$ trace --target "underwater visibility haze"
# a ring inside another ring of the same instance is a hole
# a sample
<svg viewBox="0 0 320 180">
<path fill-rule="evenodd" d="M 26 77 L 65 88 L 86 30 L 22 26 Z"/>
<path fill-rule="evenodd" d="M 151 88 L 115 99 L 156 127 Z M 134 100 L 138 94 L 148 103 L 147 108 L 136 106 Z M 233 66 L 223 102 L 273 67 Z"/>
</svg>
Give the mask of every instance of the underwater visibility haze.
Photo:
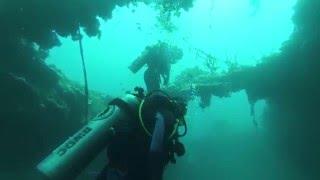
<svg viewBox="0 0 320 180">
<path fill-rule="evenodd" d="M 59 1 L 49 0 L 35 1 L 13 0 L 0 0 L 0 97 L 1 101 L 0 116 L 0 180 L 38 179 L 34 173 L 38 163 L 88 122 L 87 116 L 91 119 L 107 108 L 111 100 L 133 91 L 136 86 L 149 90 L 148 75 L 153 70 L 149 62 L 136 73 L 132 68 L 132 62 L 148 57 L 148 52 L 163 47 L 176 50 L 172 56 L 161 51 L 161 55 L 174 59 L 165 74 L 159 74 L 159 83 L 161 90 L 173 96 L 180 96 L 187 104 L 186 122 L 188 128 L 187 135 L 180 139 L 186 150 L 184 155 L 176 158 L 176 163 L 169 163 L 164 172 L 163 180 L 320 180 L 320 124 L 319 120 L 320 86 L 320 0 L 83 0 L 77 1 L 71 0 Z M 105 150 L 101 152 L 77 178 L 81 180 L 94 179 L 107 162 Z M 87 97 L 85 91 L 85 86 L 89 88 Z"/>
</svg>

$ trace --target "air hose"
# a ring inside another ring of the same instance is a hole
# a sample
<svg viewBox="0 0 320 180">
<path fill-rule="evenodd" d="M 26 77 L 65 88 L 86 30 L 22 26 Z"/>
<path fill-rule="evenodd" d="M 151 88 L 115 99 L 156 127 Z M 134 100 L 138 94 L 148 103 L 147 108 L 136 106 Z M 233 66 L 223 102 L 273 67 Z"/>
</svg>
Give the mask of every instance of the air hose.
<svg viewBox="0 0 320 180">
<path fill-rule="evenodd" d="M 159 90 L 156 90 L 152 92 L 145 96 L 144 101 L 143 99 L 139 106 L 139 110 L 138 112 L 139 120 L 140 124 L 144 131 L 148 136 L 152 136 L 152 132 L 146 126 L 144 122 L 144 119 L 142 113 L 145 103 L 145 99 L 146 99 L 152 95 L 154 93 L 158 93 L 156 92 L 163 94 L 167 98 L 170 103 L 175 104 L 176 102 L 172 99 L 171 99 L 169 95 L 163 91 Z M 176 137 L 174 136 L 177 135 L 178 137 L 182 137 L 186 135 L 187 133 L 187 125 L 185 120 L 184 117 L 179 117 L 181 118 L 177 118 L 172 131 L 169 136 L 169 139 Z M 180 125 L 184 127 L 184 132 L 181 134 L 176 134 Z"/>
</svg>

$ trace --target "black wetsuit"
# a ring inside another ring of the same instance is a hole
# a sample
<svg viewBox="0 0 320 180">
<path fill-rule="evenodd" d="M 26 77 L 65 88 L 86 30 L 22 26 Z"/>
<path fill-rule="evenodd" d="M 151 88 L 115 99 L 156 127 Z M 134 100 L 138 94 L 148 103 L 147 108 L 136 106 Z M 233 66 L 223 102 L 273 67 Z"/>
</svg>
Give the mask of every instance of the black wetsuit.
<svg viewBox="0 0 320 180">
<path fill-rule="evenodd" d="M 167 85 L 169 81 L 172 57 L 172 53 L 168 48 L 167 46 L 162 46 L 158 45 L 156 46 L 150 47 L 146 49 L 142 55 L 133 62 L 129 68 L 133 73 L 135 73 L 139 71 L 144 65 L 147 65 L 147 69 L 144 74 L 144 78 L 148 93 L 154 90 L 159 90 L 161 85 L 161 80 L 164 85 Z"/>
<path fill-rule="evenodd" d="M 173 113 L 165 108 L 161 108 L 156 110 L 152 117 L 156 121 L 152 137 L 147 136 L 141 129 L 133 124 L 132 128 L 127 132 L 117 134 L 109 145 L 108 152 L 109 164 L 99 176 L 98 180 L 162 180 L 163 171 L 165 166 L 169 161 L 168 155 L 169 153 L 169 147 L 167 144 L 165 136 L 167 132 L 166 127 L 175 120 Z M 110 178 L 110 168 L 114 165 L 126 173 L 122 175 L 114 173 L 117 175 L 111 174 L 118 177 Z M 132 122 L 139 122 L 135 118 Z M 108 179 L 108 174 L 109 172 L 109 179 Z"/>
<path fill-rule="evenodd" d="M 170 75 L 171 66 L 169 53 L 167 48 L 154 48 L 150 50 L 148 54 L 145 58 L 147 58 L 147 65 L 148 67 L 144 75 L 144 79 L 147 87 L 147 91 L 150 92 L 154 90 L 159 90 L 161 85 L 161 77 L 164 85 L 167 85 L 169 81 Z"/>
</svg>

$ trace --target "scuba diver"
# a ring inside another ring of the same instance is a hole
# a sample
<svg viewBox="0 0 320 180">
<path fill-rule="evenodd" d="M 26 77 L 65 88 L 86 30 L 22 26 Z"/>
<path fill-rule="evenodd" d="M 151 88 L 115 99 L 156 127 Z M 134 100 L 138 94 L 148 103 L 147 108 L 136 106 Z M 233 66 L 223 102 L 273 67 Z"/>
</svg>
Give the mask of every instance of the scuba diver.
<svg viewBox="0 0 320 180">
<path fill-rule="evenodd" d="M 147 65 L 147 68 L 144 74 L 144 79 L 148 92 L 155 90 L 159 90 L 161 86 L 161 81 L 164 86 L 168 85 L 170 78 L 171 65 L 175 63 L 182 58 L 183 54 L 182 50 L 175 46 L 171 46 L 164 42 L 159 41 L 156 45 L 146 47 L 141 56 L 136 59 L 129 67 L 129 68 L 133 73 L 137 73 L 143 66 Z"/>
<path fill-rule="evenodd" d="M 184 117 L 187 110 L 184 101 L 171 97 L 162 91 L 154 91 L 145 95 L 143 88 L 135 88 L 136 93 L 130 93 L 122 98 L 117 98 L 110 102 L 109 107 L 86 125 L 73 136 L 55 150 L 36 167 L 44 179 L 60 180 L 75 179 L 78 175 L 100 151 L 107 147 L 108 163 L 98 176 L 96 180 L 161 180 L 165 166 L 170 162 L 175 163 L 175 156 L 182 156 L 185 152 L 184 146 L 178 139 L 185 135 L 187 130 L 186 123 Z M 181 134 L 179 129 L 182 125 L 186 130 Z"/>
</svg>

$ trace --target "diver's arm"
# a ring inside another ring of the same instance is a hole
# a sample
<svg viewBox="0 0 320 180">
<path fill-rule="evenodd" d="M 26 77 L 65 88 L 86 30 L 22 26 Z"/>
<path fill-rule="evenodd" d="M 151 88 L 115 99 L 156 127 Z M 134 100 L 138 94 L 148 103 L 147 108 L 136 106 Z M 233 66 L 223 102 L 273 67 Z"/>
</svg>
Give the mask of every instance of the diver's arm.
<svg viewBox="0 0 320 180">
<path fill-rule="evenodd" d="M 152 180 L 162 180 L 163 172 L 164 172 L 164 168 L 166 164 L 166 151 L 164 146 L 165 140 L 165 136 L 167 124 L 171 124 L 174 120 L 174 116 L 171 111 L 165 109 L 161 109 L 156 115 L 156 121 L 154 130 L 152 135 L 152 139 L 150 147 L 150 163 L 150 168 L 151 172 Z"/>
<path fill-rule="evenodd" d="M 153 132 L 149 155 L 149 161 L 151 177 L 152 180 L 161 180 L 163 175 L 164 167 L 164 147 L 165 125 L 165 121 L 164 117 L 161 113 L 157 113 L 156 116 L 156 122 L 154 132 Z"/>
<path fill-rule="evenodd" d="M 164 116 L 160 113 L 158 112 L 156 115 L 156 122 L 154 130 L 152 137 L 152 139 L 150 147 L 150 151 L 151 153 L 156 152 L 162 152 L 163 150 L 163 143 L 164 139 L 165 127 Z"/>
</svg>

